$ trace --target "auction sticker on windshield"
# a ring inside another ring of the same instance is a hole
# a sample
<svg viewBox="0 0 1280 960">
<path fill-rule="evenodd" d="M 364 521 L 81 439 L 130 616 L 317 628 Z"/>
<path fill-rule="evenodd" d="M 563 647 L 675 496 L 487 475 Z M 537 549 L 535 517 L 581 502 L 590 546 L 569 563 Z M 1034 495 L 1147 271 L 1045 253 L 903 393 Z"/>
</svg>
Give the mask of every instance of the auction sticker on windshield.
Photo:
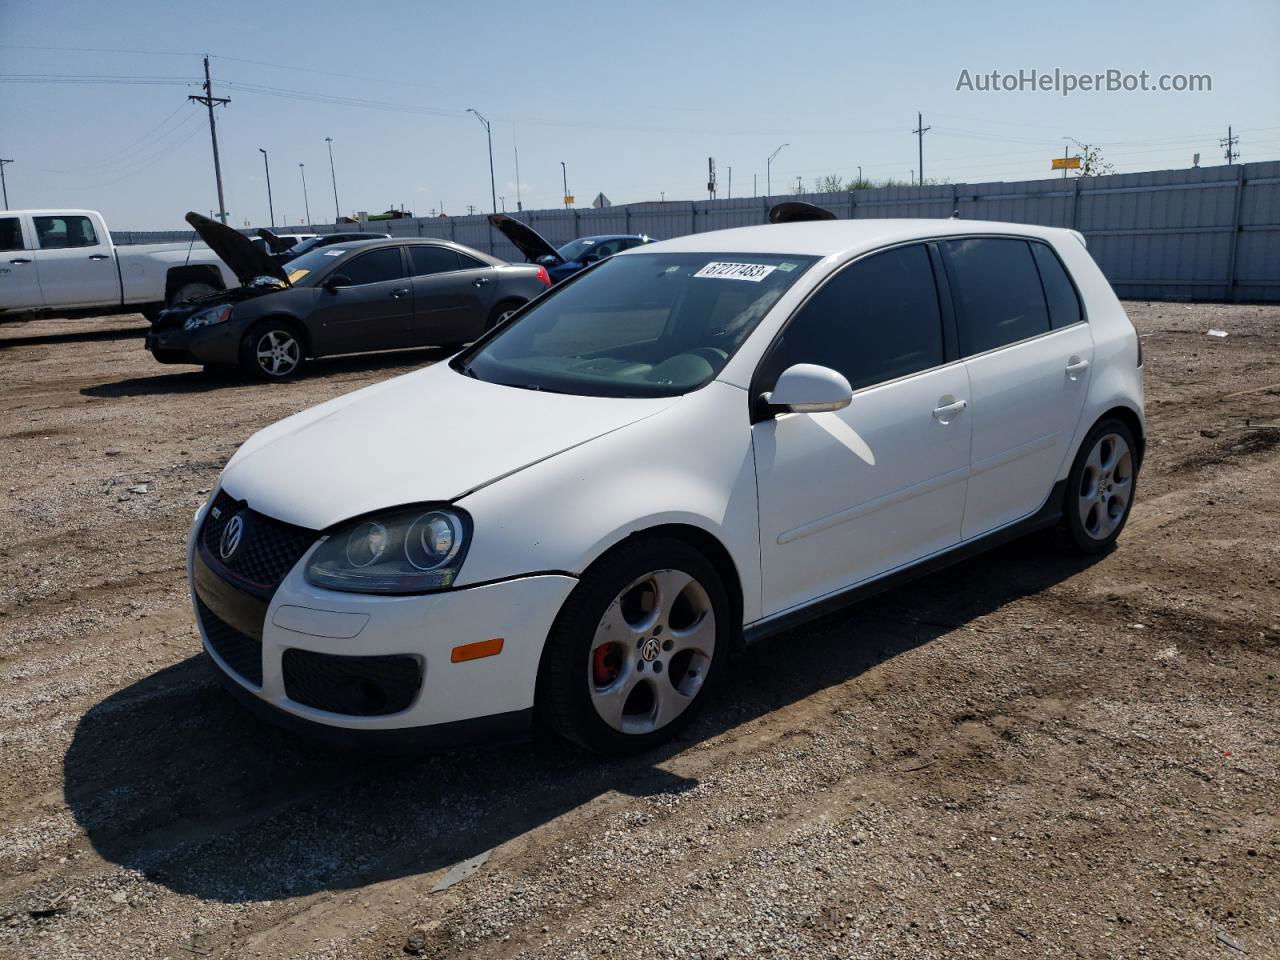
<svg viewBox="0 0 1280 960">
<path fill-rule="evenodd" d="M 752 282 L 759 282 L 775 270 L 777 266 L 751 263 L 719 262 L 710 262 L 697 271 L 693 276 L 697 278 L 715 278 L 740 280 Z"/>
</svg>

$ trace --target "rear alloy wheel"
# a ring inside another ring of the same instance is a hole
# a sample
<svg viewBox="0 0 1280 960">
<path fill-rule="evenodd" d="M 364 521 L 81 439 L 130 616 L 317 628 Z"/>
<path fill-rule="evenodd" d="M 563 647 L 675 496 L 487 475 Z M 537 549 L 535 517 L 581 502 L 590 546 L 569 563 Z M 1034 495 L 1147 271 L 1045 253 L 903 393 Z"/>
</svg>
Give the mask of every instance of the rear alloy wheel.
<svg viewBox="0 0 1280 960">
<path fill-rule="evenodd" d="M 507 300 L 496 305 L 490 312 L 485 328 L 486 332 L 503 323 L 520 309 L 524 305 L 524 301 L 514 300 Z"/>
<path fill-rule="evenodd" d="M 1122 421 L 1108 419 L 1097 424 L 1086 438 L 1069 475 L 1064 519 L 1073 546 L 1083 553 L 1097 553 L 1110 549 L 1126 523 L 1134 499 L 1137 474 L 1136 443 L 1130 430 Z"/>
<path fill-rule="evenodd" d="M 286 324 L 268 322 L 255 327 L 246 335 L 241 348 L 241 367 L 263 380 L 283 380 L 295 376 L 301 369 L 305 359 L 305 355 L 300 337 L 292 327 Z"/>
<path fill-rule="evenodd" d="M 693 716 L 715 678 L 729 642 L 729 609 L 724 588 L 713 566 L 700 553 L 681 541 L 655 540 L 622 549 L 586 575 L 570 597 L 549 638 L 539 696 L 541 712 L 560 733 L 586 747 L 603 753 L 620 754 L 649 747 L 673 737 Z"/>
</svg>

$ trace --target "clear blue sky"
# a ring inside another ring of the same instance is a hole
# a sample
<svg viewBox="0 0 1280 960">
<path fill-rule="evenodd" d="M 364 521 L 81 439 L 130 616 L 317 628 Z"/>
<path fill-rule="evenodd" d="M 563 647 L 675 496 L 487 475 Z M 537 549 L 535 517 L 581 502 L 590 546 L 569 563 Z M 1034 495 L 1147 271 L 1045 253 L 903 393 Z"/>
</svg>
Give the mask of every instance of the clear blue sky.
<svg viewBox="0 0 1280 960">
<path fill-rule="evenodd" d="M 299 163 L 305 163 L 312 219 L 331 222 L 335 207 L 324 138 L 332 135 L 342 213 L 404 204 L 415 212 L 489 210 L 489 175 L 483 127 L 464 109 L 474 106 L 492 120 L 498 191 L 514 211 L 517 191 L 513 146 L 518 143 L 522 200 L 529 209 L 560 204 L 562 159 L 579 206 L 602 191 L 615 202 L 705 197 L 706 157 L 716 157 L 723 197 L 731 165 L 733 196 L 765 190 L 766 156 L 787 141 L 773 168 L 774 193 L 830 173 L 906 180 L 916 166 L 915 111 L 925 113 L 925 176 L 959 182 L 1043 177 L 1068 136 L 1099 145 L 1119 172 L 1188 166 L 1195 151 L 1206 165 L 1222 162 L 1218 141 L 1233 124 L 1243 160 L 1280 159 L 1280 2 L 1036 3 L 667 2 L 623 3 L 227 2 L 0 0 L 0 76 L 160 78 L 146 83 L 0 81 L 0 156 L 16 161 L 6 168 L 11 205 L 100 208 L 116 228 L 174 228 L 185 211 L 217 208 L 204 108 L 189 104 L 206 51 L 212 58 L 216 94 L 233 98 L 217 115 L 226 197 L 232 224 L 267 222 L 267 196 L 259 146 L 269 150 L 277 221 L 304 219 Z M 980 93 L 955 90 L 960 73 L 1056 68 L 1081 74 L 1107 70 L 1211 74 L 1210 93 Z"/>
</svg>

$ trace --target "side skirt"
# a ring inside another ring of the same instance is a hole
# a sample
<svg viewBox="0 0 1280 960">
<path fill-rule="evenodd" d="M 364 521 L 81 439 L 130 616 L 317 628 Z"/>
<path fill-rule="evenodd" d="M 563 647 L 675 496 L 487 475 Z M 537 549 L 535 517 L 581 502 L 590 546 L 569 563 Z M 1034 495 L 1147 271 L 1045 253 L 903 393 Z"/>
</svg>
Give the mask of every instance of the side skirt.
<svg viewBox="0 0 1280 960">
<path fill-rule="evenodd" d="M 1025 519 L 876 579 L 824 597 L 809 604 L 746 627 L 743 633 L 744 644 L 748 645 L 892 589 L 1032 533 L 1052 526 L 1062 518 L 1067 483 L 1066 479 L 1056 482 L 1048 499 L 1038 512 Z"/>
</svg>

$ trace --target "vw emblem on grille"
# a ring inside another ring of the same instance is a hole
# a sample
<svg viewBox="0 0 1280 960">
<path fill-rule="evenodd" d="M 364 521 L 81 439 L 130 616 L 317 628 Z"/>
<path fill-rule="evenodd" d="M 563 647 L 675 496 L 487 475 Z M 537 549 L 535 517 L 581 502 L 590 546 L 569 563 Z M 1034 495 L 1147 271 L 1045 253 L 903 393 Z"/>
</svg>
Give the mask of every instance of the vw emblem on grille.
<svg viewBox="0 0 1280 960">
<path fill-rule="evenodd" d="M 651 662 L 657 658 L 661 650 L 661 644 L 656 637 L 650 637 L 643 645 L 641 649 L 641 655 L 644 661 Z"/>
<path fill-rule="evenodd" d="M 244 519 L 242 514 L 236 514 L 228 522 L 220 538 L 219 549 L 220 556 L 224 560 L 229 560 L 236 552 L 241 542 L 244 531 Z"/>
</svg>

